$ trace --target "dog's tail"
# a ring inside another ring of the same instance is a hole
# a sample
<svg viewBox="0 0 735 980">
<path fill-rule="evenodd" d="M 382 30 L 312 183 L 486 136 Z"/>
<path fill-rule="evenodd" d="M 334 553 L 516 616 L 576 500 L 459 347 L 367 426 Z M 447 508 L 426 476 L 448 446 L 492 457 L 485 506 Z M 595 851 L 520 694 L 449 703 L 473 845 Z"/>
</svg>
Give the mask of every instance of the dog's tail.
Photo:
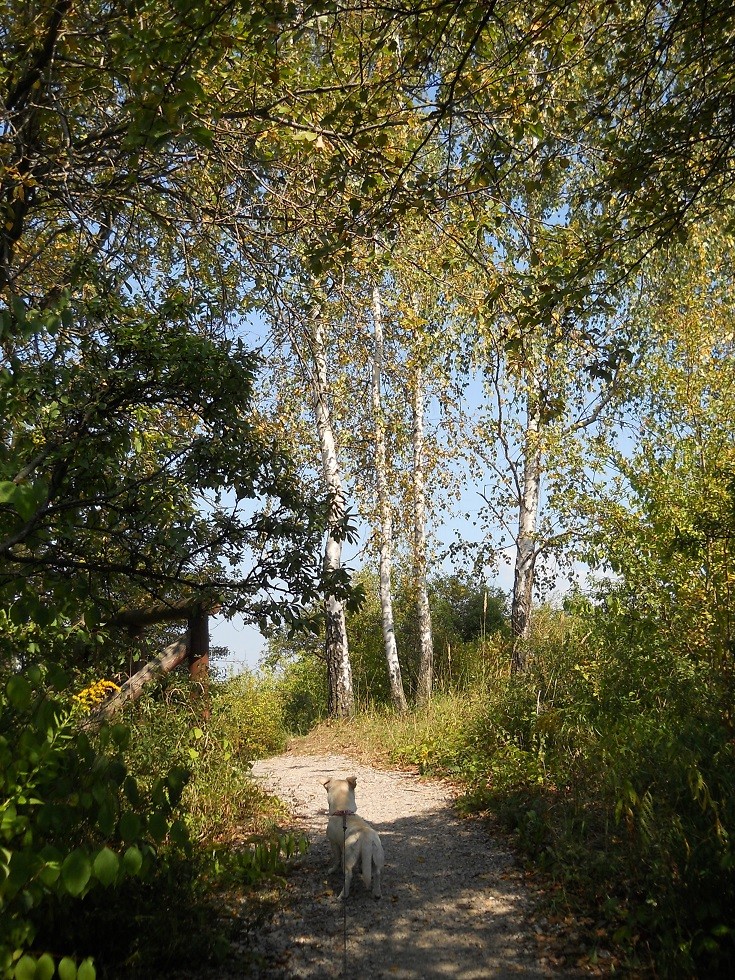
<svg viewBox="0 0 735 980">
<path fill-rule="evenodd" d="M 366 887 L 371 889 L 373 866 L 374 865 L 377 871 L 381 872 L 384 865 L 384 854 L 382 844 L 377 833 L 373 832 L 370 836 L 366 834 L 362 836 L 361 847 L 362 869 L 362 879 Z"/>
<path fill-rule="evenodd" d="M 366 888 L 370 889 L 372 880 L 373 847 L 374 847 L 373 835 L 366 833 L 362 835 L 361 846 L 362 879 Z"/>
</svg>

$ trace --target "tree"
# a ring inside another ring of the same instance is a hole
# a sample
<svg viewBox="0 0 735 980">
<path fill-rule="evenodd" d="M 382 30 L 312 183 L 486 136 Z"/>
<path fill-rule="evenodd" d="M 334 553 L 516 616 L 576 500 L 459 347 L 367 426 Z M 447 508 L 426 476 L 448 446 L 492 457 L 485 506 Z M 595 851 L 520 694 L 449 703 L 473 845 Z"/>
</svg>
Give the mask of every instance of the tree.
<svg viewBox="0 0 735 980">
<path fill-rule="evenodd" d="M 7 59 L 0 80 L 4 108 L 0 176 L 7 218 L 3 226 L 1 334 L 6 361 L 0 380 L 3 407 L 1 531 L 2 585 L 19 618 L 56 602 L 103 604 L 107 613 L 139 592 L 166 599 L 183 591 L 218 592 L 229 611 L 242 610 L 254 620 L 284 616 L 292 623 L 302 600 L 325 578 L 315 553 L 325 522 L 324 510 L 298 480 L 286 453 L 272 443 L 251 399 L 259 358 L 225 335 L 246 271 L 233 269 L 221 252 L 222 236 L 212 220 L 218 206 L 214 190 L 220 177 L 209 154 L 213 136 L 202 123 L 211 94 L 202 88 L 213 49 L 224 52 L 235 42 L 230 30 L 253 34 L 228 4 L 207 3 L 182 20 L 180 10 L 151 4 L 74 6 L 62 3 L 7 11 L 2 30 Z M 272 498 L 267 511 L 252 513 L 251 499 Z M 268 35 L 270 19 L 266 16 L 258 29 Z"/>
<path fill-rule="evenodd" d="M 381 380 L 383 372 L 383 352 L 384 346 L 380 286 L 376 283 L 372 286 L 373 356 L 371 383 L 373 436 L 374 443 L 377 508 L 379 516 L 379 574 L 382 629 L 393 704 L 397 711 L 405 712 L 407 707 L 396 643 L 392 604 L 391 566 L 393 542 L 392 502 L 389 495 L 386 460 L 385 431 L 381 393 Z"/>
<path fill-rule="evenodd" d="M 588 180 L 586 156 L 570 154 L 569 143 L 584 145 L 573 111 L 560 117 L 560 106 L 583 103 L 589 91 L 591 64 L 583 60 L 580 72 L 570 70 L 577 39 L 567 36 L 565 20 L 547 22 L 534 11 L 514 11 L 501 35 L 493 22 L 485 25 L 464 62 L 461 84 L 446 62 L 448 90 L 462 95 L 454 101 L 446 95 L 445 157 L 461 188 L 435 225 L 458 240 L 475 269 L 474 283 L 463 305 L 469 345 L 474 346 L 474 363 L 485 373 L 492 406 L 476 433 L 475 453 L 480 453 L 490 469 L 484 494 L 492 517 L 501 524 L 494 532 L 497 549 L 505 547 L 498 530 L 506 528 L 514 551 L 513 626 L 513 670 L 523 671 L 534 589 L 542 560 L 566 538 L 541 518 L 545 475 L 554 470 L 559 489 L 565 453 L 579 429 L 599 423 L 604 409 L 620 394 L 622 373 L 631 353 L 614 314 L 622 292 L 615 282 L 616 269 L 601 263 L 583 267 L 577 263 L 579 238 L 595 224 L 580 196 Z M 494 103 L 508 110 L 506 114 L 486 111 Z M 507 85 L 508 65 L 512 65 L 513 85 Z M 509 513 L 512 509 L 516 525 L 511 529 Z"/>
<path fill-rule="evenodd" d="M 263 325 L 273 349 L 268 359 L 267 392 L 260 397 L 270 407 L 272 431 L 280 443 L 291 447 L 303 472 L 318 472 L 319 485 L 330 503 L 323 554 L 325 582 L 349 583 L 349 570 L 343 566 L 342 549 L 345 540 L 354 540 L 348 509 L 348 496 L 341 459 L 342 419 L 337 391 L 338 373 L 332 325 L 334 312 L 328 293 L 329 283 L 312 279 L 301 258 L 298 242 L 293 242 L 293 252 L 282 249 L 274 257 L 274 265 L 281 274 L 269 285 Z M 322 594 L 322 611 L 325 627 L 324 658 L 328 680 L 329 714 L 349 718 L 354 709 L 348 639 L 345 621 L 345 589 L 328 589 Z M 351 598 L 359 603 L 359 592 Z"/>
<path fill-rule="evenodd" d="M 426 395 L 422 349 L 417 336 L 412 355 L 413 368 L 409 382 L 411 402 L 413 520 L 413 555 L 420 654 L 419 674 L 417 688 L 417 699 L 420 704 L 429 702 L 433 685 L 434 657 L 431 614 L 428 590 L 428 565 L 426 532 L 425 443 L 424 411 Z M 420 317 L 420 299 L 415 291 L 412 296 L 412 311 L 416 317 Z"/>
<path fill-rule="evenodd" d="M 634 393 L 616 444 L 606 450 L 598 443 L 596 448 L 611 475 L 606 484 L 577 495 L 575 505 L 587 524 L 586 559 L 618 581 L 618 599 L 631 621 L 656 634 L 659 643 L 697 662 L 706 661 L 718 675 L 727 676 L 733 640 L 732 575 L 733 524 L 732 519 L 734 452 L 730 420 L 734 397 L 732 300 L 735 290 L 733 271 L 734 246 L 731 234 L 713 222 L 692 232 L 689 242 L 665 262 L 652 260 L 646 269 L 646 289 L 633 313 L 646 346 L 646 357 L 635 363 L 629 382 Z"/>
<path fill-rule="evenodd" d="M 730 55 L 735 19 L 731 5 L 721 0 L 674 0 L 648 10 L 630 2 L 615 10 L 595 10 L 588 29 L 593 43 L 589 51 L 594 67 L 589 74 L 588 102 L 583 121 L 591 145 L 601 148 L 598 155 L 587 154 L 591 175 L 587 188 L 598 209 L 598 221 L 583 244 L 589 247 L 593 236 L 598 240 L 588 259 L 599 262 L 600 251 L 615 249 L 620 238 L 639 239 L 638 258 L 644 257 L 653 242 L 664 247 L 713 210 L 732 206 L 734 125 L 728 106 L 735 90 L 735 73 Z"/>
<path fill-rule="evenodd" d="M 312 338 L 313 363 L 311 367 L 314 411 L 321 449 L 323 478 L 330 494 L 331 505 L 324 557 L 325 572 L 341 571 L 341 557 L 344 523 L 346 511 L 345 498 L 328 401 L 329 385 L 322 324 L 318 313 L 314 323 Z M 354 712 L 354 702 L 344 605 L 338 597 L 328 593 L 325 600 L 325 653 L 329 683 L 329 715 L 348 717 Z"/>
</svg>

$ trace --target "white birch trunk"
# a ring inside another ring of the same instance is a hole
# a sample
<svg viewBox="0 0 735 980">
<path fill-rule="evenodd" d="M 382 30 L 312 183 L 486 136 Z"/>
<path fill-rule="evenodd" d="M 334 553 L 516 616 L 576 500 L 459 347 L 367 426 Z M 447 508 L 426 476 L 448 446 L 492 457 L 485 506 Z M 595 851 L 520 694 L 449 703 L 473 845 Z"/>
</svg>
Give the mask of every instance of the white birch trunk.
<svg viewBox="0 0 735 980">
<path fill-rule="evenodd" d="M 385 432 L 382 413 L 381 384 L 383 365 L 383 332 L 381 301 L 379 285 L 374 285 L 373 293 L 374 352 L 372 378 L 372 404 L 374 424 L 376 483 L 380 530 L 380 558 L 379 565 L 380 595 L 383 638 L 392 699 L 395 709 L 401 712 L 406 711 L 407 707 L 396 643 L 392 602 L 392 552 L 393 538 L 391 502 L 388 494 L 385 441 Z"/>
<path fill-rule="evenodd" d="M 542 463 L 539 442 L 541 423 L 538 370 L 534 360 L 533 343 L 531 343 L 530 362 L 525 373 L 527 388 L 526 401 L 526 425 L 523 448 L 523 479 L 519 504 L 519 515 L 514 582 L 511 611 L 512 648 L 511 673 L 522 673 L 526 669 L 537 549 L 536 536 L 539 512 Z M 536 203 L 532 195 L 528 198 L 528 227 L 527 231 L 529 254 L 534 250 Z M 533 152 L 537 149 L 538 141 L 535 137 L 532 141 Z M 531 72 L 535 80 L 535 68 Z"/>
<path fill-rule="evenodd" d="M 432 625 L 428 594 L 427 577 L 426 510 L 424 461 L 424 388 L 423 369 L 418 360 L 414 370 L 412 396 L 412 435 L 413 465 L 412 471 L 414 514 L 413 535 L 420 659 L 417 689 L 417 699 L 420 704 L 427 702 L 431 695 L 433 684 L 433 648 Z"/>
<path fill-rule="evenodd" d="M 325 548 L 323 567 L 325 572 L 339 570 L 342 562 L 342 535 L 333 533 L 343 519 L 345 511 L 345 498 L 328 401 L 327 365 L 322 325 L 317 319 L 313 322 L 312 339 L 313 346 L 312 397 L 322 459 L 322 474 L 330 496 L 329 528 Z M 354 712 L 354 700 L 344 607 L 342 601 L 332 594 L 325 598 L 326 637 L 325 649 L 328 677 L 329 699 L 328 708 L 330 716 L 347 717 Z"/>
<path fill-rule="evenodd" d="M 536 533 L 539 509 L 542 463 L 539 443 L 540 421 L 540 408 L 537 396 L 534 392 L 528 394 L 528 411 L 523 454 L 524 460 L 522 493 L 520 501 L 514 582 L 511 613 L 511 624 L 513 639 L 511 668 L 513 673 L 521 672 L 526 668 L 527 654 L 527 643 L 530 625 L 535 567 L 537 554 Z"/>
</svg>

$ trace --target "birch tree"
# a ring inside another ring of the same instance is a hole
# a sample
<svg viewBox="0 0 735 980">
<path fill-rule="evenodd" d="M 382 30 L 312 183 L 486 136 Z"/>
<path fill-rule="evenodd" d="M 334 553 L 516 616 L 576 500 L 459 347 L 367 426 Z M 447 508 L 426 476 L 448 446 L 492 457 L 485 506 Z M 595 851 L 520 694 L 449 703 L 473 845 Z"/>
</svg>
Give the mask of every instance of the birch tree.
<svg viewBox="0 0 735 980">
<path fill-rule="evenodd" d="M 413 639 L 418 661 L 416 695 L 420 703 L 429 699 L 433 684 L 433 637 L 428 582 L 430 568 L 428 535 L 431 523 L 436 523 L 449 512 L 448 500 L 460 475 L 452 472 L 457 431 L 452 410 L 456 380 L 450 376 L 456 332 L 452 323 L 451 303 L 446 300 L 455 287 L 441 265 L 453 246 L 448 241 L 440 258 L 435 249 L 436 236 L 417 220 L 405 223 L 386 261 L 385 292 L 389 295 L 395 340 L 390 365 L 392 380 L 391 413 L 394 451 L 400 450 L 406 458 L 393 468 L 393 496 L 395 509 L 405 516 L 403 541 L 410 570 L 411 593 L 416 607 L 417 634 Z M 426 407 L 431 399 L 439 410 L 441 421 L 430 428 L 426 426 Z M 405 442 L 398 434 L 406 431 Z"/>
<path fill-rule="evenodd" d="M 267 311 L 273 348 L 266 391 L 261 395 L 271 406 L 275 417 L 278 440 L 291 447 L 303 470 L 319 472 L 319 482 L 328 500 L 328 517 L 323 556 L 324 579 L 348 584 L 349 575 L 342 561 L 343 543 L 350 536 L 347 501 L 348 497 L 339 450 L 341 414 L 334 407 L 339 400 L 335 393 L 338 382 L 335 360 L 334 312 L 325 292 L 326 286 L 315 282 L 304 269 L 298 254 L 282 252 L 272 260 L 280 275 L 271 284 Z M 331 716 L 348 717 L 354 712 L 354 699 L 346 622 L 346 602 L 343 591 L 327 591 L 323 598 L 325 634 L 324 655 L 328 681 L 328 709 Z"/>
<path fill-rule="evenodd" d="M 324 556 L 324 569 L 326 573 L 334 573 L 342 568 L 343 528 L 346 508 L 344 491 L 330 411 L 327 361 L 321 317 L 317 313 L 312 322 L 311 342 L 312 346 L 311 383 L 313 407 L 321 454 L 323 479 L 329 494 L 330 510 Z M 353 713 L 354 703 L 344 604 L 335 594 L 329 594 L 325 599 L 325 654 L 328 676 L 329 703 L 328 708 L 330 715 L 346 717 Z"/>
<path fill-rule="evenodd" d="M 389 492 L 386 460 L 385 427 L 381 394 L 381 382 L 383 371 L 384 345 L 380 285 L 376 282 L 372 287 L 373 352 L 371 390 L 373 421 L 377 507 L 379 515 L 379 578 L 383 636 L 392 700 L 396 710 L 403 712 L 407 709 L 396 642 L 392 602 L 391 567 L 392 563 L 393 537 L 392 504 Z"/>
<path fill-rule="evenodd" d="M 414 351 L 409 370 L 409 386 L 411 397 L 413 524 L 413 555 L 419 641 L 419 667 L 417 687 L 417 700 L 421 705 L 429 700 L 432 692 L 434 659 L 431 613 L 428 590 L 428 565 L 426 531 L 425 455 L 425 437 L 424 414 L 426 395 L 425 391 L 424 368 L 420 352 Z M 415 291 L 412 296 L 413 311 L 418 320 L 421 300 Z"/>
</svg>

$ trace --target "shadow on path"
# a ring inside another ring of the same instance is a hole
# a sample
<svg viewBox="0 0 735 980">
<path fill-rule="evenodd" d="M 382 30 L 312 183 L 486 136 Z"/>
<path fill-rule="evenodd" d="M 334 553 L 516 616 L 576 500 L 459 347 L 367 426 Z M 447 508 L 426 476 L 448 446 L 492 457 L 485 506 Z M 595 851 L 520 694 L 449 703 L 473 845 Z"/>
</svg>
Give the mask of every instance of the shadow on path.
<svg viewBox="0 0 735 980">
<path fill-rule="evenodd" d="M 411 774 L 379 772 L 338 757 L 285 756 L 257 763 L 254 773 L 268 788 L 294 807 L 295 825 L 309 836 L 311 848 L 289 880 L 286 907 L 255 942 L 265 961 L 249 975 L 278 978 L 399 978 L 403 980 L 450 977 L 459 980 L 511 977 L 548 977 L 557 975 L 537 962 L 534 940 L 526 916 L 530 907 L 516 875 L 512 873 L 512 856 L 476 821 L 459 819 L 452 806 L 449 792 L 442 784 L 423 782 Z M 326 796 L 322 784 L 331 775 L 357 774 L 357 809 L 380 833 L 386 855 L 382 900 L 374 900 L 356 873 L 352 893 L 345 906 L 336 897 L 341 889 L 341 874 L 326 875 L 331 853 L 326 838 Z M 346 950 L 347 970 L 342 969 Z"/>
</svg>

